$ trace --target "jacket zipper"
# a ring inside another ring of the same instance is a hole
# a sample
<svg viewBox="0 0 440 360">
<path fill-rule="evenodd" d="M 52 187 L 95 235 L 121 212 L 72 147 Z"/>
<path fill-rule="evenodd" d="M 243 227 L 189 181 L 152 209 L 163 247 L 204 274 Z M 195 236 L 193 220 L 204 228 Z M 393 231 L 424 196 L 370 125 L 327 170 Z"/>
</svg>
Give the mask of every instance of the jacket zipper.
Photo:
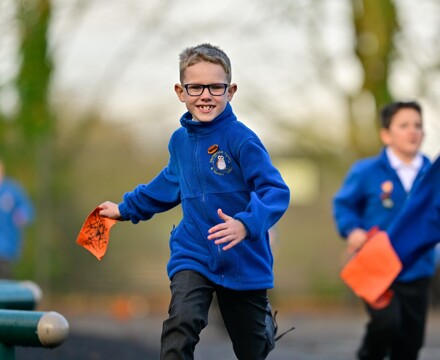
<svg viewBox="0 0 440 360">
<path fill-rule="evenodd" d="M 202 201 L 202 207 L 205 214 L 208 218 L 208 213 L 206 209 L 205 187 L 203 186 L 202 175 L 203 171 L 202 171 L 200 163 L 201 162 L 197 163 L 197 160 L 192 160 L 195 161 L 194 166 L 196 170 L 198 185 L 202 192 L 201 203 Z M 224 281 L 224 268 L 222 252 L 220 245 L 216 245 L 217 249 L 218 259 L 220 265 L 220 269 L 221 285 Z M 195 133 L 195 150 L 194 155 L 195 155 L 193 159 L 201 159 L 200 152 L 199 141 L 198 137 Z"/>
</svg>

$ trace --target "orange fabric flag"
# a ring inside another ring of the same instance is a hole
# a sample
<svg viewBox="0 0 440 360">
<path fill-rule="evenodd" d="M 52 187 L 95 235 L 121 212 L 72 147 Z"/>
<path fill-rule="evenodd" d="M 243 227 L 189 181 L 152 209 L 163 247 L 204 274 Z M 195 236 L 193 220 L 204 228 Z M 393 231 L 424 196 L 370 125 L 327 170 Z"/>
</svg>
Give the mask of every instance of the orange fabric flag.
<svg viewBox="0 0 440 360">
<path fill-rule="evenodd" d="M 386 232 L 382 231 L 375 231 L 356 254 L 351 258 L 341 271 L 340 275 L 343 280 L 353 291 L 358 296 L 362 298 L 373 307 L 378 308 L 383 308 L 389 304 L 393 296 L 392 291 L 388 289 L 392 283 L 400 272 L 402 268 L 402 263 L 393 248 Z"/>
<path fill-rule="evenodd" d="M 111 227 L 117 222 L 115 220 L 99 216 L 100 207 L 96 207 L 89 215 L 83 225 L 77 238 L 76 243 L 81 246 L 82 246 L 90 252 L 99 260 L 101 260 L 105 254 L 108 246 L 110 231 Z"/>
</svg>

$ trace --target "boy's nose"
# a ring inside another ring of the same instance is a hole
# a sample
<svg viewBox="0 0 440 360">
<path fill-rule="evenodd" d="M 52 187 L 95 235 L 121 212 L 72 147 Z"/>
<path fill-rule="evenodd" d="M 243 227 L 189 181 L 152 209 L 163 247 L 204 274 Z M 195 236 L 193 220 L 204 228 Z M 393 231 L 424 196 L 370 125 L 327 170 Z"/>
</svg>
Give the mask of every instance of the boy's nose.
<svg viewBox="0 0 440 360">
<path fill-rule="evenodd" d="M 204 88 L 201 95 L 199 96 L 204 97 L 211 97 L 211 95 L 208 88 Z"/>
</svg>

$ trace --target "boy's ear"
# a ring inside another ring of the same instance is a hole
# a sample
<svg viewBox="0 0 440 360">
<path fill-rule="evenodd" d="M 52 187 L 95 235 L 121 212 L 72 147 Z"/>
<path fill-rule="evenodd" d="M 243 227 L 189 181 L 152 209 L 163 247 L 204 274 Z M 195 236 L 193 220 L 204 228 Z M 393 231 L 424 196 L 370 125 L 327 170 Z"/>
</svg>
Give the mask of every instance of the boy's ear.
<svg viewBox="0 0 440 360">
<path fill-rule="evenodd" d="M 231 101 L 234 95 L 237 90 L 238 89 L 237 84 L 233 83 L 231 84 L 230 85 L 228 89 L 227 96 L 228 103 L 230 101 Z"/>
<path fill-rule="evenodd" d="M 181 102 L 185 102 L 184 89 L 182 85 L 176 83 L 174 87 L 174 89 L 178 97 Z"/>
<path fill-rule="evenodd" d="M 381 128 L 379 134 L 381 140 L 384 145 L 389 145 L 390 143 L 390 137 L 389 130 L 385 128 Z"/>
</svg>

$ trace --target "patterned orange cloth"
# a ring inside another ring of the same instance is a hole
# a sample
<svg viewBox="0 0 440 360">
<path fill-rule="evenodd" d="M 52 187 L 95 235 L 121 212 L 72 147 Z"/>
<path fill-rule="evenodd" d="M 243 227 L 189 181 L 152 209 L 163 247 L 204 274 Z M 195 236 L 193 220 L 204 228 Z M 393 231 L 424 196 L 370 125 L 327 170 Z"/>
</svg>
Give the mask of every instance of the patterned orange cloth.
<svg viewBox="0 0 440 360">
<path fill-rule="evenodd" d="M 353 291 L 358 296 L 362 298 L 373 307 L 378 308 L 382 308 L 388 305 L 393 297 L 393 293 L 389 288 L 392 283 L 400 272 L 402 268 L 402 264 L 392 246 L 387 233 L 383 231 L 374 231 L 369 238 L 361 248 L 348 262 L 343 268 L 340 274 L 342 279 Z"/>
<path fill-rule="evenodd" d="M 83 225 L 77 238 L 76 243 L 81 246 L 82 246 L 90 252 L 99 260 L 101 260 L 105 254 L 108 246 L 110 231 L 111 227 L 117 222 L 115 220 L 99 216 L 100 207 L 96 207 L 89 215 Z"/>
</svg>

